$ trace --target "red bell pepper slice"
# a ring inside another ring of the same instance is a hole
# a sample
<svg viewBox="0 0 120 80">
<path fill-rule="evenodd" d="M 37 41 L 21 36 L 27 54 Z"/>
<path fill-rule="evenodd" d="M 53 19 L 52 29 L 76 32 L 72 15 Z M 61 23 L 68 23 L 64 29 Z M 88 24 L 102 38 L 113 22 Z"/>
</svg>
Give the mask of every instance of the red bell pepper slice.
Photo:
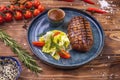
<svg viewBox="0 0 120 80">
<path fill-rule="evenodd" d="M 39 41 L 32 42 L 33 45 L 37 47 L 43 47 L 45 44 L 45 42 L 40 41 Z"/>
<path fill-rule="evenodd" d="M 67 59 L 71 57 L 70 53 L 68 53 L 68 52 L 64 50 L 61 50 L 57 53 L 61 56 L 60 57 Z"/>
<path fill-rule="evenodd" d="M 53 36 L 54 37 L 58 35 L 59 34 L 61 33 L 59 32 L 55 32 Z"/>
</svg>

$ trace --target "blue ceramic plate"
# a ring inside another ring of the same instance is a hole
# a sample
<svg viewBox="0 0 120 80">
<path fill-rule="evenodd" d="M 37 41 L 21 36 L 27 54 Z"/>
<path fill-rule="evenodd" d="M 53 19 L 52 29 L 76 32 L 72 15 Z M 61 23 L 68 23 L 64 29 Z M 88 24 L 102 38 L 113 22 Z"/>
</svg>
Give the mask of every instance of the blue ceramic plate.
<svg viewBox="0 0 120 80">
<path fill-rule="evenodd" d="M 28 41 L 31 48 L 34 54 L 44 62 L 58 68 L 69 69 L 78 67 L 92 60 L 98 56 L 101 52 L 103 48 L 104 44 L 104 33 L 101 26 L 96 20 L 96 19 L 91 16 L 83 11 L 81 10 L 79 10 L 71 8 L 60 8 L 64 10 L 66 14 L 64 24 L 57 27 L 54 27 L 50 26 L 50 23 L 48 19 L 47 14 L 48 10 L 47 10 L 40 15 L 35 18 L 32 22 L 28 30 Z M 49 55 L 42 52 L 41 49 L 38 48 L 33 46 L 32 43 L 34 41 L 38 41 L 39 37 L 37 37 L 38 35 L 54 29 L 61 30 L 65 32 L 67 31 L 67 24 L 71 19 L 71 18 L 75 16 L 82 16 L 88 20 L 91 24 L 92 32 L 93 30 L 94 43 L 91 49 L 91 50 L 86 53 L 81 53 L 74 50 L 70 50 L 71 58 L 69 59 L 62 59 L 58 60 L 58 61 L 54 59 Z"/>
</svg>

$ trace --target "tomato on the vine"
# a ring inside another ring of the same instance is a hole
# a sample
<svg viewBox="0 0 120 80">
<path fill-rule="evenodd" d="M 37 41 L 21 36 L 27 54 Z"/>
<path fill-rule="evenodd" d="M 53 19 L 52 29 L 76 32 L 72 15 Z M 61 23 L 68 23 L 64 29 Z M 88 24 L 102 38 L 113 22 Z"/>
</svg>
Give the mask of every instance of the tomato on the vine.
<svg viewBox="0 0 120 80">
<path fill-rule="evenodd" d="M 32 12 L 28 10 L 26 10 L 24 14 L 24 18 L 27 19 L 32 18 Z"/>
<path fill-rule="evenodd" d="M 15 8 L 15 10 L 20 10 L 20 7 L 16 5 Z"/>
<path fill-rule="evenodd" d="M 29 9 L 32 8 L 33 4 L 31 1 L 27 1 L 25 4 L 25 7 Z"/>
<path fill-rule="evenodd" d="M 46 9 L 45 8 L 43 5 L 39 5 L 38 8 L 40 11 L 41 12 L 42 12 Z"/>
<path fill-rule="evenodd" d="M 13 17 L 11 13 L 10 12 L 6 12 L 4 18 L 6 22 L 9 22 L 13 20 Z"/>
<path fill-rule="evenodd" d="M 23 19 L 22 15 L 23 16 L 21 12 L 19 11 L 15 11 L 15 12 L 14 16 L 15 20 L 22 20 Z"/>
<path fill-rule="evenodd" d="M 37 7 L 41 4 L 39 0 L 34 0 L 33 4 L 35 8 L 39 8 Z"/>
<path fill-rule="evenodd" d="M 4 23 L 4 19 L 2 15 L 0 15 L 0 24 Z"/>
<path fill-rule="evenodd" d="M 13 5 L 9 5 L 11 6 L 8 6 L 10 11 L 11 11 L 15 10 L 15 6 Z"/>
<path fill-rule="evenodd" d="M 25 8 L 25 6 L 21 4 L 20 3 L 19 8 L 22 10 L 26 9 Z"/>
<path fill-rule="evenodd" d="M 7 9 L 7 7 L 3 5 L 1 5 L 0 8 L 0 12 L 6 11 Z"/>
<path fill-rule="evenodd" d="M 36 16 L 40 14 L 41 13 L 39 9 L 35 9 L 33 13 L 34 16 Z"/>
</svg>

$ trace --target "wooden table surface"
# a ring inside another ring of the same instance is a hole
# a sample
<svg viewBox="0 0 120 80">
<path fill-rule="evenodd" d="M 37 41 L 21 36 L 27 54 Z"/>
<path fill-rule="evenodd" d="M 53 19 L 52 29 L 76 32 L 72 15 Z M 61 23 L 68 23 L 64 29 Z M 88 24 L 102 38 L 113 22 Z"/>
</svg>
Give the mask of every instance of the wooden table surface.
<svg viewBox="0 0 120 80">
<path fill-rule="evenodd" d="M 24 23 L 23 21 L 15 21 L 8 23 L 6 23 L 0 27 L 2 29 L 6 32 L 21 45 L 21 46 L 29 51 L 32 56 L 36 59 L 38 64 L 40 65 L 43 70 L 44 71 L 37 75 L 31 72 L 21 63 L 22 65 L 22 70 L 23 70 L 20 77 L 19 76 L 19 80 L 120 80 L 120 1 L 118 0 L 92 0 L 93 1 L 97 4 L 95 5 L 93 5 L 87 4 L 82 1 L 77 0 L 74 2 L 68 2 L 53 0 L 40 0 L 43 5 L 47 8 L 62 7 L 71 7 L 79 9 L 85 9 L 89 7 L 92 7 L 104 9 L 108 11 L 108 13 L 106 14 L 95 14 L 91 15 L 93 16 L 99 21 L 103 28 L 105 33 L 105 44 L 103 49 L 101 53 L 97 58 L 86 64 L 76 69 L 72 70 L 67 70 L 57 69 L 52 67 L 45 64 L 36 57 L 31 51 L 26 39 L 27 35 L 27 31 L 21 27 L 25 24 Z M 2 41 L 0 41 L 0 56 L 11 56 L 16 58 L 18 60 L 17 55 L 16 55 L 11 51 L 9 47 L 6 47 Z M 10 4 L 8 0 L 0 0 L 0 5 L 4 4 L 6 5 Z M 102 1 L 105 3 L 100 4 L 100 1 Z M 108 2 L 106 3 L 105 1 L 106 1 Z"/>
</svg>

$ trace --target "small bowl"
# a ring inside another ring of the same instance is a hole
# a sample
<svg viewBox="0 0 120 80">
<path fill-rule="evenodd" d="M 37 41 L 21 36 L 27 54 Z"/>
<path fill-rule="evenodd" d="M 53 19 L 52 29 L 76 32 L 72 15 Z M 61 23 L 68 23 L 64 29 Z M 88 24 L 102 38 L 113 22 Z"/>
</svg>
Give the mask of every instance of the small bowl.
<svg viewBox="0 0 120 80">
<path fill-rule="evenodd" d="M 51 24 L 51 26 L 58 26 L 62 24 L 63 24 L 65 15 L 65 12 L 61 9 L 58 8 L 54 8 L 49 10 L 47 16 L 48 14 L 48 18 Z"/>
<path fill-rule="evenodd" d="M 20 64 L 15 58 L 11 57 L 0 57 L 0 60 L 6 60 L 4 59 L 9 60 L 11 60 L 9 61 L 7 62 L 3 62 L 4 65 L 8 65 L 6 64 L 11 63 L 9 62 L 12 61 L 13 61 L 12 64 L 14 62 L 16 65 L 18 69 L 17 68 L 18 72 L 17 70 L 17 77 L 16 75 L 15 80 L 17 80 L 20 76 L 22 69 Z M 3 71 L 3 70 L 2 69 L 2 71 Z"/>
</svg>

